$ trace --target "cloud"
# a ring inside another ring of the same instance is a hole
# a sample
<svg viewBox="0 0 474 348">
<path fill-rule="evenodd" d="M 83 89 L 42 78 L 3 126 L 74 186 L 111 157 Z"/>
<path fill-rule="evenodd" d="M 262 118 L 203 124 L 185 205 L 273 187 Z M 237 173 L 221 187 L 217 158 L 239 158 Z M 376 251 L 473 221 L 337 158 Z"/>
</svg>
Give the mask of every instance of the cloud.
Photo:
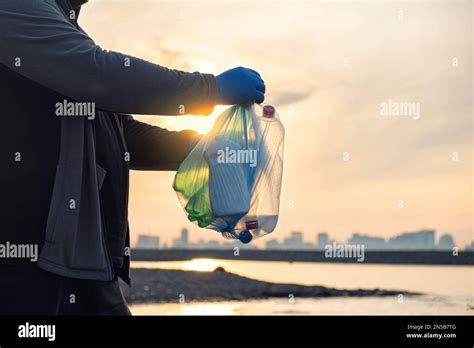
<svg viewBox="0 0 474 348">
<path fill-rule="evenodd" d="M 269 99 L 270 102 L 280 107 L 296 103 L 301 101 L 311 96 L 312 92 L 308 91 L 301 92 L 285 91 L 277 91 L 276 93 L 272 93 Z"/>
</svg>

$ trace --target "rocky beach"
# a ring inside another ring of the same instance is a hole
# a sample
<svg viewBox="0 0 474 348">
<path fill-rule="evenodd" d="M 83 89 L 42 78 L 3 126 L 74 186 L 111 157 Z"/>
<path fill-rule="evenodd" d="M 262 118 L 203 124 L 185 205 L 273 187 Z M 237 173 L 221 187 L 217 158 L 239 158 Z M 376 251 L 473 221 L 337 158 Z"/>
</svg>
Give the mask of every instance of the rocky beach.
<svg viewBox="0 0 474 348">
<path fill-rule="evenodd" d="M 216 301 L 257 299 L 290 297 L 291 296 L 304 298 L 339 297 L 397 296 L 401 294 L 414 296 L 420 294 L 412 292 L 382 289 L 340 289 L 317 286 L 309 286 L 293 284 L 274 283 L 256 280 L 228 272 L 220 267 L 212 272 L 206 272 L 137 268 L 131 269 L 132 281 L 132 287 L 123 284 L 122 288 L 127 301 L 132 304 L 143 303 L 155 303 L 178 302 L 184 296 L 186 302 L 195 301 Z"/>
</svg>

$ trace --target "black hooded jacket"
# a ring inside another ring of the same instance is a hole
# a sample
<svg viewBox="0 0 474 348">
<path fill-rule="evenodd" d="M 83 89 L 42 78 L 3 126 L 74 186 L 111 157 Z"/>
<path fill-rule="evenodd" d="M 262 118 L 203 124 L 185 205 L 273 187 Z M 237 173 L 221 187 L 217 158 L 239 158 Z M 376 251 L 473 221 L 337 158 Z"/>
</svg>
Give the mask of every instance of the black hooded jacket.
<svg viewBox="0 0 474 348">
<path fill-rule="evenodd" d="M 45 241 L 45 233 L 59 157 L 62 118 L 56 115 L 57 105 L 66 101 L 95 103 L 96 116 L 92 121 L 95 140 L 95 148 L 100 190 L 100 208 L 108 252 L 114 267 L 114 273 L 129 283 L 129 255 L 125 252 L 129 243 L 129 235 L 127 214 L 129 169 L 150 170 L 176 170 L 198 136 L 192 131 L 173 132 L 134 120 L 129 114 L 180 115 L 184 109 L 187 114 L 209 114 L 214 107 L 216 96 L 216 84 L 214 75 L 171 70 L 133 57 L 102 49 L 93 42 L 77 24 L 77 15 L 84 0 L 0 0 L 0 171 L 0 215 L 3 227 L 0 233 L 0 243 L 38 244 L 40 251 Z M 0 259 L 0 263 L 25 263 L 30 261 L 19 259 Z"/>
</svg>

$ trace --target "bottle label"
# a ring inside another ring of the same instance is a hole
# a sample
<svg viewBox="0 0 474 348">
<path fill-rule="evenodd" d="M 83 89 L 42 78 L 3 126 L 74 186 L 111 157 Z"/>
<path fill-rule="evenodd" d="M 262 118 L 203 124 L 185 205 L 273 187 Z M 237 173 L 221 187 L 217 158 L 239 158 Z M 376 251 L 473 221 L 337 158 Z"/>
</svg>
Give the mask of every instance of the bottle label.
<svg viewBox="0 0 474 348">
<path fill-rule="evenodd" d="M 258 220 L 249 220 L 251 221 L 246 221 L 246 227 L 248 230 L 257 229 L 258 227 Z"/>
</svg>

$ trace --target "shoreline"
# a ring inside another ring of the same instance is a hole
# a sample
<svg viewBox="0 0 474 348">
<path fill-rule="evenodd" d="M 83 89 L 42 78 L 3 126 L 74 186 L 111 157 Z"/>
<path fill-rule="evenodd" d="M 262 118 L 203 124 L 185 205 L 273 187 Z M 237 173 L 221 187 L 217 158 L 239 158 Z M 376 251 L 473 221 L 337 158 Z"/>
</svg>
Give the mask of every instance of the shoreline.
<svg viewBox="0 0 474 348">
<path fill-rule="evenodd" d="M 426 251 L 422 250 L 400 251 L 393 250 L 379 251 L 367 250 L 364 254 L 364 264 L 377 264 L 430 265 L 450 265 L 469 266 L 474 265 L 474 252 L 470 251 L 461 251 L 455 255 L 450 251 Z M 250 261 L 266 261 L 299 262 L 336 263 L 358 264 L 357 258 L 330 258 L 326 257 L 325 252 L 320 250 L 254 250 L 241 248 L 238 259 Z M 202 258 L 228 260 L 237 260 L 232 247 L 226 249 L 132 249 L 133 261 L 182 261 Z"/>
<path fill-rule="evenodd" d="M 383 289 L 344 289 L 330 288 L 316 285 L 312 286 L 291 284 L 266 282 L 242 276 L 225 271 L 222 267 L 218 267 L 215 271 L 209 272 L 137 268 L 131 268 L 132 282 L 131 288 L 125 284 L 121 284 L 122 290 L 127 301 L 131 304 L 158 303 L 179 303 L 183 298 L 186 302 L 197 301 L 214 301 L 243 300 L 275 298 L 288 298 L 292 295 L 296 298 L 358 297 L 375 297 L 396 296 L 400 295 L 409 296 L 421 295 L 421 293 Z"/>
</svg>

